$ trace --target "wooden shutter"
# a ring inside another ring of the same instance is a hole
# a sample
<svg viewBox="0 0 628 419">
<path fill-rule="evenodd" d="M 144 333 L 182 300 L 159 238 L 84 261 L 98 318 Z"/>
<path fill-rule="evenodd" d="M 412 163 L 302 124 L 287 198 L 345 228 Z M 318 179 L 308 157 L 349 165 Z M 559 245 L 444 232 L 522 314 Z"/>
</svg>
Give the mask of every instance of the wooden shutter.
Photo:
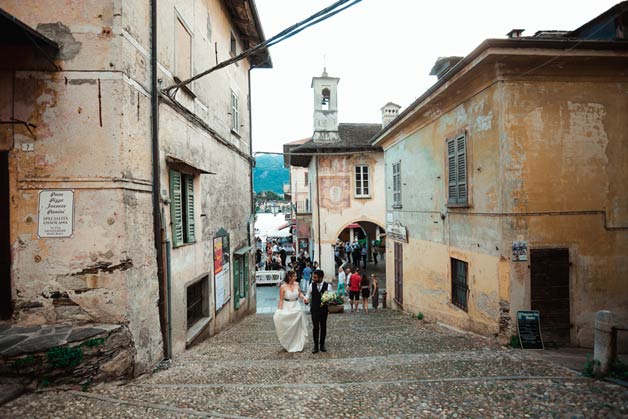
<svg viewBox="0 0 628 419">
<path fill-rule="evenodd" d="M 467 168 L 466 145 L 466 141 L 465 134 L 461 136 L 457 137 L 456 141 L 457 171 L 457 204 L 467 204 Z"/>
<path fill-rule="evenodd" d="M 250 257 L 248 253 L 244 255 L 244 263 L 242 277 L 242 297 L 246 297 L 248 293 L 249 283 L 249 259 Z"/>
<path fill-rule="evenodd" d="M 363 166 L 362 171 L 363 180 L 362 182 L 363 188 L 363 192 L 362 190 L 363 195 L 369 195 L 369 171 L 368 166 Z"/>
<path fill-rule="evenodd" d="M 195 242 L 195 222 L 194 199 L 194 189 L 193 182 L 194 178 L 190 175 L 184 175 L 185 183 L 185 195 L 186 209 L 185 213 L 186 221 L 186 242 L 188 243 Z"/>
<path fill-rule="evenodd" d="M 181 182 L 182 178 L 180 173 L 170 169 L 170 179 L 171 219 L 173 240 L 173 244 L 175 247 L 183 244 L 184 237 L 183 228 L 183 210 L 182 193 Z"/>
<path fill-rule="evenodd" d="M 240 256 L 235 256 L 233 262 L 233 266 L 234 278 L 233 285 L 234 293 L 233 291 L 234 309 L 238 309 L 240 305 L 240 292 L 239 294 L 240 274 L 241 276 L 240 269 L 241 263 Z"/>
<path fill-rule="evenodd" d="M 455 138 L 447 139 L 447 149 L 448 171 L 448 204 L 456 204 L 458 195 L 457 190 L 457 181 L 456 144 Z"/>
</svg>

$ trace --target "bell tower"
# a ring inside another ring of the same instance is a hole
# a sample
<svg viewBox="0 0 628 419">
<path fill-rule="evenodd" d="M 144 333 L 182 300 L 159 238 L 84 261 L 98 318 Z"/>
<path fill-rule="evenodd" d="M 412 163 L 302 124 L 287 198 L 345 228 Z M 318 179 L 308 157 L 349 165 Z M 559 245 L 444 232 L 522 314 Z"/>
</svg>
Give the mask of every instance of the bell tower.
<svg viewBox="0 0 628 419">
<path fill-rule="evenodd" d="M 314 107 L 313 122 L 313 143 L 333 143 L 340 140 L 338 132 L 338 114 L 337 87 L 340 79 L 328 76 L 325 67 L 320 77 L 313 77 L 311 86 L 313 90 Z"/>
</svg>

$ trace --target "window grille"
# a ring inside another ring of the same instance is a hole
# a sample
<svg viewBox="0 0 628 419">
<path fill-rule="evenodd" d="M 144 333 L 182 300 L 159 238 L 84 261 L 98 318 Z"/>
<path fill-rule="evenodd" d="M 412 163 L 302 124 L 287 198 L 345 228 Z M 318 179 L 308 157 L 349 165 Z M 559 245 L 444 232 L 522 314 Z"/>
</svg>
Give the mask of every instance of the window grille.
<svg viewBox="0 0 628 419">
<path fill-rule="evenodd" d="M 451 270 L 452 292 L 452 304 L 467 312 L 468 310 L 468 263 L 457 259 L 451 258 Z"/>
</svg>

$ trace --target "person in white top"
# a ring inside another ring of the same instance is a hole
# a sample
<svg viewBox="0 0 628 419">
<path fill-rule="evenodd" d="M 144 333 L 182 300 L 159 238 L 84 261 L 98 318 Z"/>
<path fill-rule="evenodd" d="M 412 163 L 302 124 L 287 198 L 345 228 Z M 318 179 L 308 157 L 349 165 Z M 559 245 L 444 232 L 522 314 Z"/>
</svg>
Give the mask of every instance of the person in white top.
<svg viewBox="0 0 628 419">
<path fill-rule="evenodd" d="M 338 293 L 342 296 L 344 296 L 345 292 L 346 276 L 346 274 L 342 266 L 339 266 L 338 271 Z"/>
<path fill-rule="evenodd" d="M 283 348 L 288 352 L 302 352 L 307 335 L 307 323 L 304 311 L 299 303 L 299 299 L 305 299 L 296 281 L 297 273 L 291 270 L 286 273 L 285 283 L 280 288 L 278 308 L 273 317 L 278 339 Z"/>
</svg>

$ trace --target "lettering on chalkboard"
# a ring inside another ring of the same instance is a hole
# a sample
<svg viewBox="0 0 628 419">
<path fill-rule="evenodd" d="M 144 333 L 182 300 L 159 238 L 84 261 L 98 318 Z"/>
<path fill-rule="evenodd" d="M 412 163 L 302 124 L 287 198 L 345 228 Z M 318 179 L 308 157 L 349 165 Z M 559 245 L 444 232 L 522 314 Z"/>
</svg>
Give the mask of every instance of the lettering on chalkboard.
<svg viewBox="0 0 628 419">
<path fill-rule="evenodd" d="M 519 338 L 522 349 L 544 349 L 540 327 L 540 311 L 517 311 L 517 322 Z"/>
</svg>

